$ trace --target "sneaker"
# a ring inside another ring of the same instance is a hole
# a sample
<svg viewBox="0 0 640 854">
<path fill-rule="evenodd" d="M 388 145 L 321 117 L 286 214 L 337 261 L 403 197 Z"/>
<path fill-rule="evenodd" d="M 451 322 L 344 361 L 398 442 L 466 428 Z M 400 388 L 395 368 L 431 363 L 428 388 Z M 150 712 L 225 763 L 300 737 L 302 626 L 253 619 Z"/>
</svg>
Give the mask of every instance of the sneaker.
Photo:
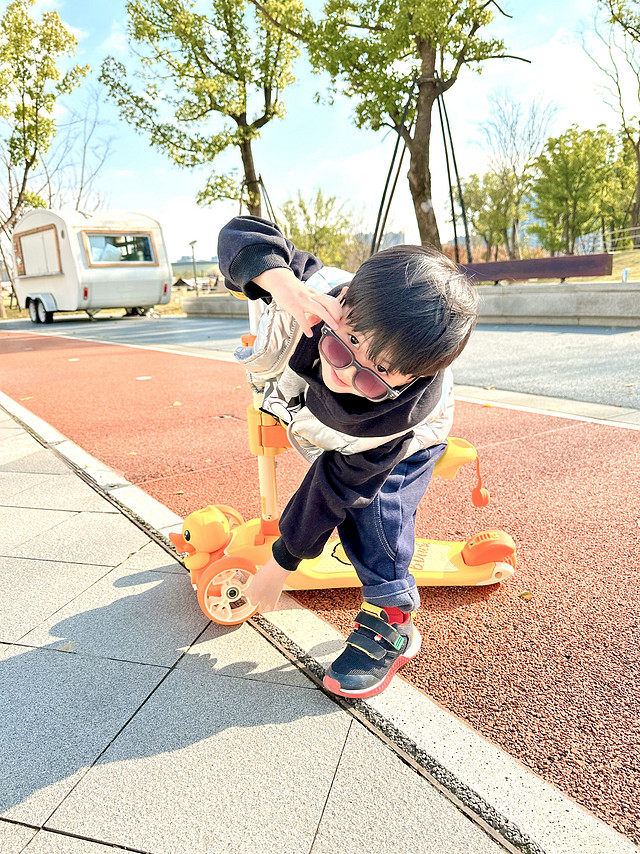
<svg viewBox="0 0 640 854">
<path fill-rule="evenodd" d="M 355 629 L 347 639 L 345 651 L 332 663 L 322 682 L 328 690 L 340 696 L 356 698 L 365 698 L 376 695 L 385 689 L 398 669 L 416 656 L 421 648 L 421 636 L 413 624 L 412 615 L 404 624 L 390 624 L 388 617 L 383 609 L 364 602 L 355 622 Z"/>
</svg>

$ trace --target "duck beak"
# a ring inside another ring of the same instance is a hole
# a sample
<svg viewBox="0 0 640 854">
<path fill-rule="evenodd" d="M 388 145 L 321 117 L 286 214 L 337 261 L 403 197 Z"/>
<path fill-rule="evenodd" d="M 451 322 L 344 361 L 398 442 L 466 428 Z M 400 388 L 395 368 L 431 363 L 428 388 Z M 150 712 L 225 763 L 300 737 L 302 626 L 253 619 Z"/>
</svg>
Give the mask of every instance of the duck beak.
<svg viewBox="0 0 640 854">
<path fill-rule="evenodd" d="M 176 548 L 177 552 L 181 554 L 185 553 L 189 555 L 195 554 L 196 550 L 192 545 L 185 540 L 182 534 L 170 533 L 169 538 Z"/>
</svg>

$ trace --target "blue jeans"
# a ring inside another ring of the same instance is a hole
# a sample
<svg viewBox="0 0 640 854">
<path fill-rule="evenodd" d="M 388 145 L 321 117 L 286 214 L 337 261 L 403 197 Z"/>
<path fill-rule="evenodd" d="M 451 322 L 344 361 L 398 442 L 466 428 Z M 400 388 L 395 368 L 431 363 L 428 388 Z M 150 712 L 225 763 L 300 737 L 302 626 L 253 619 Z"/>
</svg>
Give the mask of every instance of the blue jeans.
<svg viewBox="0 0 640 854">
<path fill-rule="evenodd" d="M 362 584 L 363 600 L 380 607 L 396 607 L 407 613 L 418 608 L 420 600 L 414 577 L 408 572 L 414 551 L 416 511 L 431 478 L 435 464 L 446 448 L 446 442 L 420 451 L 403 460 L 393 469 L 374 500 L 366 507 L 347 510 L 347 518 L 338 528 L 342 545 Z"/>
</svg>

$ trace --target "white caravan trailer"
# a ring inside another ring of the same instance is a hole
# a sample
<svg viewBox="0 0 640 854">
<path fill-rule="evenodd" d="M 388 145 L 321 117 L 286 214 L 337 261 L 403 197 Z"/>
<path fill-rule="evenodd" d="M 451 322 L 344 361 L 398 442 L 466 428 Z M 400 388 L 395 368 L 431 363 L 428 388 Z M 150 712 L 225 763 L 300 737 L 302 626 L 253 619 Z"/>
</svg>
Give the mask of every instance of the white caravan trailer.
<svg viewBox="0 0 640 854">
<path fill-rule="evenodd" d="M 56 211 L 37 209 L 25 214 L 14 229 L 13 239 L 16 273 L 15 290 L 20 307 L 28 309 L 33 323 L 50 323 L 54 312 L 84 310 L 91 316 L 102 309 L 125 308 L 128 314 L 142 314 L 155 305 L 168 303 L 171 296 L 172 273 L 159 223 L 150 217 L 135 213 L 105 213 L 87 214 L 76 211 Z"/>
</svg>

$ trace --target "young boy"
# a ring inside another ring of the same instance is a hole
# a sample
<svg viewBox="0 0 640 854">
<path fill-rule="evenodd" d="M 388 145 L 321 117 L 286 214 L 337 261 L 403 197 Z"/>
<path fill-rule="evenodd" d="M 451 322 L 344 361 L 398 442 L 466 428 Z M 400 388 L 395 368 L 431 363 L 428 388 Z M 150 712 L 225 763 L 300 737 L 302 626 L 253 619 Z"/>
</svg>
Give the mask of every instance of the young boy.
<svg viewBox="0 0 640 854">
<path fill-rule="evenodd" d="M 477 292 L 451 261 L 436 251 L 416 246 L 395 246 L 368 259 L 345 287 L 345 273 L 324 267 L 316 257 L 296 249 L 273 223 L 249 216 L 235 218 L 221 231 L 218 250 L 220 267 L 228 288 L 269 303 L 267 322 L 262 323 L 255 349 L 236 354 L 247 364 L 253 384 L 264 390 L 263 407 L 286 424 L 290 441 L 312 466 L 279 518 L 280 538 L 274 543 L 272 558 L 253 576 L 249 595 L 263 613 L 274 609 L 288 576 L 303 559 L 317 557 L 335 528 L 362 585 L 363 605 L 343 651 L 325 674 L 324 686 L 340 696 L 366 698 L 382 691 L 400 667 L 417 655 L 422 642 L 411 617 L 421 601 L 409 565 L 413 556 L 415 516 L 437 460 L 444 451 L 453 413 L 452 377 L 449 366 L 465 347 L 477 319 Z"/>
</svg>

